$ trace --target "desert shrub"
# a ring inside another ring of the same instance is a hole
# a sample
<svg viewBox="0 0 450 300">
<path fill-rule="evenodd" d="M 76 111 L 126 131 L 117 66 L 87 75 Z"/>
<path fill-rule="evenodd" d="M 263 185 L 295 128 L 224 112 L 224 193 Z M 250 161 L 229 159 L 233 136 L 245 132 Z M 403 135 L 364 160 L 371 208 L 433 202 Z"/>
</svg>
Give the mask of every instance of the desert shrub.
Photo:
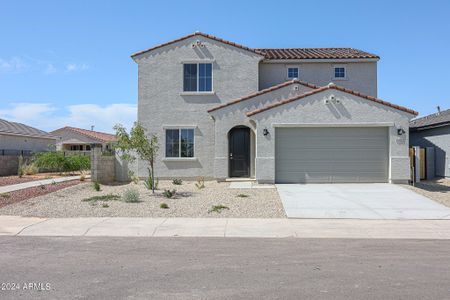
<svg viewBox="0 0 450 300">
<path fill-rule="evenodd" d="M 175 185 L 182 185 L 182 180 L 180 179 L 173 179 L 172 183 Z"/>
<path fill-rule="evenodd" d="M 96 180 L 94 183 L 93 181 L 93 187 L 95 191 L 100 191 L 101 190 L 101 186 L 100 185 Z"/>
<path fill-rule="evenodd" d="M 85 181 L 86 177 L 85 174 L 81 174 L 80 177 L 80 181 Z"/>
<path fill-rule="evenodd" d="M 129 188 L 125 190 L 122 196 L 123 200 L 128 203 L 135 203 L 140 202 L 140 198 L 139 191 L 135 188 Z"/>
<path fill-rule="evenodd" d="M 150 178 L 149 176 L 148 178 L 144 180 L 144 184 L 147 189 L 149 190 L 153 190 L 153 189 L 157 190 L 158 189 L 159 179 L 157 178 L 154 179 L 156 180 L 152 180 L 151 176 Z M 153 188 L 153 183 L 154 181 L 154 186 Z"/>
<path fill-rule="evenodd" d="M 237 197 L 244 198 L 246 198 L 250 196 L 246 194 L 245 194 L 238 194 Z"/>
<path fill-rule="evenodd" d="M 37 166 L 33 163 L 29 164 L 23 164 L 20 168 L 19 174 L 23 174 L 21 175 L 18 176 L 20 177 L 24 175 L 32 175 L 37 174 L 39 170 Z"/>
<path fill-rule="evenodd" d="M 165 203 L 161 203 L 160 206 L 161 209 L 169 209 L 169 206 Z"/>
<path fill-rule="evenodd" d="M 18 175 L 20 179 L 24 174 L 23 171 L 23 156 L 21 156 L 23 155 L 19 156 L 18 161 Z"/>
<path fill-rule="evenodd" d="M 35 154 L 34 158 L 34 162 L 39 169 L 43 171 L 54 171 L 63 172 L 65 159 L 63 152 L 59 151 L 55 152 L 44 152 Z"/>
<path fill-rule="evenodd" d="M 69 172 L 82 171 L 90 169 L 90 160 L 89 156 L 79 155 L 70 155 L 72 156 L 67 156 L 64 158 L 63 171 L 65 172 Z"/>
<path fill-rule="evenodd" d="M 131 180 L 134 184 L 138 184 L 139 182 L 139 178 L 133 171 L 129 170 L 128 172 L 128 176 L 129 176 Z"/>
<path fill-rule="evenodd" d="M 120 200 L 121 197 L 118 195 L 112 194 L 108 194 L 106 195 L 98 196 L 94 196 L 81 200 L 84 202 L 88 202 L 92 204 L 93 205 L 97 203 L 99 201 L 103 201 L 103 202 L 107 201 Z"/>
<path fill-rule="evenodd" d="M 163 195 L 163 196 L 167 198 L 171 198 L 176 194 L 176 190 L 175 189 L 171 190 L 168 189 L 164 190 Z"/>
<path fill-rule="evenodd" d="M 222 205 L 215 205 L 208 211 L 209 213 L 214 212 L 221 213 L 223 209 L 224 210 L 229 210 L 229 207 Z"/>
<path fill-rule="evenodd" d="M 195 185 L 198 189 L 202 189 L 205 188 L 204 181 L 204 177 L 198 177 L 197 179 L 197 183 L 196 181 Z"/>
<path fill-rule="evenodd" d="M 65 156 L 62 151 L 56 151 L 52 152 L 47 152 L 37 153 L 33 158 L 34 164 L 42 171 L 68 172 L 81 171 L 90 169 L 90 157 L 88 156 L 79 155 Z"/>
</svg>

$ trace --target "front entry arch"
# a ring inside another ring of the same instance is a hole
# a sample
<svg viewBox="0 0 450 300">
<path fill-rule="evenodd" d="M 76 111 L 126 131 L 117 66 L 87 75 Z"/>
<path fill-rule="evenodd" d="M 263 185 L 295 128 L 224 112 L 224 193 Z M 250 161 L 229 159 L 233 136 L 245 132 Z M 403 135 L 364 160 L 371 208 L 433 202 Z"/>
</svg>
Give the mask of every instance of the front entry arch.
<svg viewBox="0 0 450 300">
<path fill-rule="evenodd" d="M 229 146 L 229 177 L 250 177 L 250 128 L 243 126 L 233 127 L 229 132 L 228 136 Z"/>
</svg>

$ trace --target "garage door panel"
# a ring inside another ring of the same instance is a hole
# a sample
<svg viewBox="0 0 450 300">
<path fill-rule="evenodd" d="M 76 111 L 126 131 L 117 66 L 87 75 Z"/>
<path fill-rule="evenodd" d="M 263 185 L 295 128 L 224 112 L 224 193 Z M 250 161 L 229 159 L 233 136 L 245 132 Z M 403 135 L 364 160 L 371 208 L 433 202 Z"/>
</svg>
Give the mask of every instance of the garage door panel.
<svg viewBox="0 0 450 300">
<path fill-rule="evenodd" d="M 388 145 L 387 128 L 373 128 L 276 128 L 276 137 L 275 156 L 276 162 L 276 181 L 288 183 L 305 182 L 386 182 L 388 177 Z"/>
<path fill-rule="evenodd" d="M 378 161 L 384 159 L 384 149 L 373 149 L 367 150 L 362 148 L 361 151 L 348 151 L 342 150 L 338 151 L 326 149 L 303 149 L 295 150 L 291 150 L 283 151 L 284 154 L 282 159 L 279 160 L 280 162 L 285 161 L 307 161 L 312 160 L 320 162 L 327 161 L 334 161 L 338 160 L 341 161 L 352 162 L 360 160 L 369 160 Z M 303 152 L 300 159 L 299 156 L 299 152 Z"/>
</svg>

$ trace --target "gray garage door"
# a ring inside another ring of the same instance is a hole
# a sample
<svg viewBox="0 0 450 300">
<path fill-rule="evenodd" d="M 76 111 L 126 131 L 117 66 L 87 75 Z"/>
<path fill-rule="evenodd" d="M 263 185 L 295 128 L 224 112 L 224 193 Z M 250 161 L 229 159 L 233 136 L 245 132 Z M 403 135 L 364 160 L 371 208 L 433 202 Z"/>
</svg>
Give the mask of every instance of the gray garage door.
<svg viewBox="0 0 450 300">
<path fill-rule="evenodd" d="M 337 127 L 333 128 L 276 128 L 275 170 L 277 183 L 308 183 L 361 182 L 388 182 L 388 132 L 386 127 L 343 128 Z"/>
</svg>

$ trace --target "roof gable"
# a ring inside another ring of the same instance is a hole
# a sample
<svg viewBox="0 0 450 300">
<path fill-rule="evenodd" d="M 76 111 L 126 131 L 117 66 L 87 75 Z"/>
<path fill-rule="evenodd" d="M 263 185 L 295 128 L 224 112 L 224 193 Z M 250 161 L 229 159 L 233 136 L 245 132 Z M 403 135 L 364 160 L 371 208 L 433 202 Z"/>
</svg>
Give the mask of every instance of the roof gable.
<svg viewBox="0 0 450 300">
<path fill-rule="evenodd" d="M 246 96 L 235 99 L 220 105 L 214 107 L 208 110 L 209 113 L 232 105 L 259 96 L 282 88 L 293 84 L 300 84 L 307 87 L 315 89 L 319 88 L 318 86 L 302 81 L 294 79 L 294 80 L 287 81 L 271 87 L 256 92 Z"/>
<path fill-rule="evenodd" d="M 250 48 L 239 44 L 222 39 L 205 33 L 200 32 L 197 32 L 190 34 L 159 45 L 134 53 L 130 56 L 133 58 L 140 55 L 160 48 L 179 42 L 195 36 L 200 36 L 219 42 L 236 47 L 243 50 L 249 51 L 255 54 L 259 55 L 264 56 L 263 54 L 259 53 L 253 49 Z"/>
<path fill-rule="evenodd" d="M 273 103 L 266 106 L 246 113 L 247 116 L 252 116 L 271 109 L 279 106 L 299 100 L 318 93 L 322 92 L 326 90 L 333 89 L 350 94 L 381 104 L 398 110 L 406 112 L 413 115 L 417 115 L 418 112 L 408 108 L 402 106 L 396 105 L 386 101 L 354 91 L 352 90 L 337 86 L 331 82 L 329 85 L 322 87 L 316 89 L 298 96 L 295 96 L 291 98 Z"/>
</svg>

